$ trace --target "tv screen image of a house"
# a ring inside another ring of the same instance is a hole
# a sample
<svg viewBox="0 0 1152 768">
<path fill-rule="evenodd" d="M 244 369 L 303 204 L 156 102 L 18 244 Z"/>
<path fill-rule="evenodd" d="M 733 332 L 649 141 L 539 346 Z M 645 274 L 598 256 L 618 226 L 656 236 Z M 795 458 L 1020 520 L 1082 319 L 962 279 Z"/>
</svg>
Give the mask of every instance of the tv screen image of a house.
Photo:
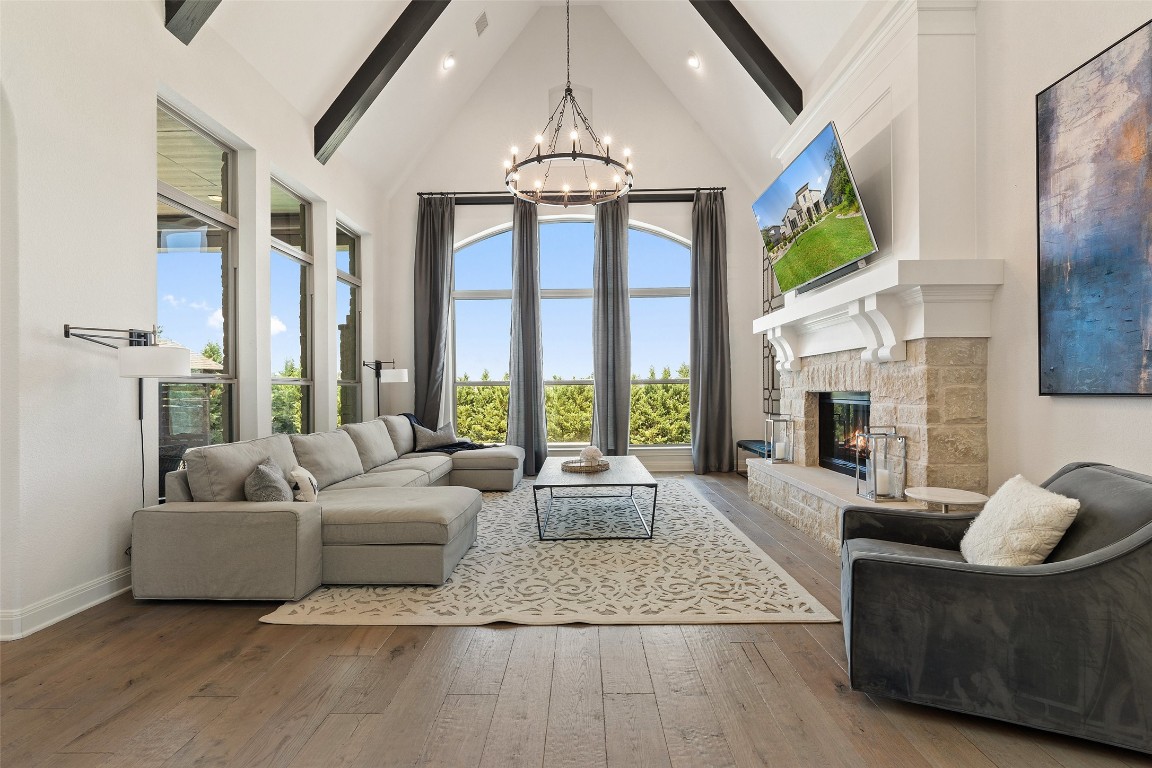
<svg viewBox="0 0 1152 768">
<path fill-rule="evenodd" d="M 876 252 L 876 243 L 860 200 L 859 194 L 833 123 L 829 123 L 754 203 L 753 208 L 764 244 L 781 291 L 790 291 Z"/>
</svg>

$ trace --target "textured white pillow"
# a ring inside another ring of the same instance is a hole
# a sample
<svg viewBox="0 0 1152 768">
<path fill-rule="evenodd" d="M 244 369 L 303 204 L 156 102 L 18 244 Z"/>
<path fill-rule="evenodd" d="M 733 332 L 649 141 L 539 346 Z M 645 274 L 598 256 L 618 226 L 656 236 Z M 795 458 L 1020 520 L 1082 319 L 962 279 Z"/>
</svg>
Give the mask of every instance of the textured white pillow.
<svg viewBox="0 0 1152 768">
<path fill-rule="evenodd" d="M 295 492 L 294 497 L 296 501 L 308 502 L 312 502 L 316 501 L 318 490 L 318 484 L 316 479 L 309 470 L 301 466 L 298 466 L 289 473 L 289 477 L 295 482 L 293 489 Z"/>
<path fill-rule="evenodd" d="M 1081 502 L 1051 492 L 1035 485 L 1018 475 L 1004 483 L 989 500 L 969 528 L 960 543 L 961 553 L 968 562 L 983 565 L 1009 566 L 1032 565 L 1042 563 L 1058 543 L 1078 512 Z"/>
</svg>

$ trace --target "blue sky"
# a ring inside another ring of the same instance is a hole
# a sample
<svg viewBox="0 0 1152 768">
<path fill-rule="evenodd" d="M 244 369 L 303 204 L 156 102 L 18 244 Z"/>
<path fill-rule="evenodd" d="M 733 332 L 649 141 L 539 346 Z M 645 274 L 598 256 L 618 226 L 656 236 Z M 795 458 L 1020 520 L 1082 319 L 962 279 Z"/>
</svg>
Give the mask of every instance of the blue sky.
<svg viewBox="0 0 1152 768">
<path fill-rule="evenodd" d="M 781 223 L 785 210 L 795 202 L 795 194 L 806 182 L 810 189 L 824 191 L 829 177 L 830 167 L 825 158 L 826 151 L 836 140 L 833 127 L 830 123 L 753 204 L 753 210 L 761 229 L 768 226 Z"/>
<path fill-rule="evenodd" d="M 158 322 L 165 336 L 199 353 L 209 341 L 223 342 L 223 330 L 220 273 L 221 253 L 205 248 L 200 231 L 166 233 L 167 252 L 158 253 Z M 689 298 L 670 298 L 638 298 L 631 301 L 633 373 L 646 377 L 650 366 L 675 369 L 689 358 Z M 458 301 L 456 334 L 458 375 L 466 372 L 476 380 L 486 367 L 497 378 L 508 370 L 511 314 L 509 300 Z M 591 299 L 546 299 L 541 303 L 545 377 L 584 378 L 592 373 Z M 592 288 L 593 223 L 566 222 L 541 225 L 541 282 L 543 288 Z M 278 373 L 287 357 L 299 361 L 299 263 L 273 252 L 271 256 L 271 370 Z M 629 245 L 630 286 L 635 287 L 687 286 L 689 282 L 689 249 L 679 243 L 648 232 L 631 230 Z M 511 233 L 507 232 L 486 239 L 461 250 L 456 257 L 456 288 L 461 289 L 508 289 L 511 285 Z"/>
<path fill-rule="evenodd" d="M 631 308 L 633 373 L 646 377 L 650 366 L 675 369 L 689 358 L 689 301 L 687 297 L 632 299 Z M 501 378 L 508 368 L 512 308 L 508 300 L 470 300 L 457 302 L 456 334 L 457 376 L 466 373 L 475 381 L 486 368 L 494 378 Z M 592 373 L 592 299 L 543 299 L 541 307 L 545 378 L 586 378 Z M 592 288 L 592 259 L 594 227 L 591 222 L 542 223 L 541 228 L 541 288 Z M 629 282 L 632 287 L 687 287 L 690 263 L 688 248 L 672 240 L 643 231 L 631 230 L 629 244 Z M 507 289 L 511 286 L 511 232 L 504 232 L 457 251 L 455 263 L 457 290 Z"/>
<path fill-rule="evenodd" d="M 222 286 L 220 276 L 221 252 L 207 250 L 201 231 L 165 232 L 167 251 L 158 253 L 157 289 L 158 293 L 158 322 L 164 338 L 171 339 L 199 354 L 209 341 L 223 342 Z"/>
<path fill-rule="evenodd" d="M 168 250 L 158 254 L 157 288 L 158 292 L 158 321 L 164 338 L 173 340 L 199 354 L 209 341 L 223 342 L 222 288 L 220 276 L 221 254 L 204 246 L 200 231 L 166 232 L 165 242 Z M 288 357 L 300 363 L 299 322 L 299 263 L 273 252 L 271 256 L 271 371 L 279 372 Z"/>
</svg>

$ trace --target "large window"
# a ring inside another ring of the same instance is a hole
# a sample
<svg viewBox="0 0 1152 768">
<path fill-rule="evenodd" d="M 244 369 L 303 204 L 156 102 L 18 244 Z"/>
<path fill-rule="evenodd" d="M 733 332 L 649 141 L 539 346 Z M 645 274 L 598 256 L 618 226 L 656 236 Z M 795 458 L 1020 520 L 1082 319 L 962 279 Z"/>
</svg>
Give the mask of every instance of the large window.
<svg viewBox="0 0 1152 768">
<path fill-rule="evenodd" d="M 270 251 L 270 313 L 272 364 L 272 432 L 286 434 L 312 432 L 312 355 L 311 334 L 313 265 L 308 234 L 309 205 L 274 179 L 271 183 L 271 217 L 272 247 Z"/>
<path fill-rule="evenodd" d="M 629 268 L 633 374 L 630 428 L 632 445 L 672 445 L 689 443 L 688 353 L 689 345 L 689 248 L 679 240 L 634 226 L 629 231 Z M 593 396 L 592 301 L 594 225 L 590 220 L 542 222 L 540 226 L 542 339 L 545 379 L 545 405 L 549 443 L 589 443 L 591 436 Z M 511 232 L 505 231 L 464 246 L 456 252 L 453 297 L 457 432 L 479 442 L 505 440 L 508 404 L 509 337 L 511 317 Z"/>
<path fill-rule="evenodd" d="M 337 312 L 336 341 L 338 352 L 337 393 L 337 424 L 360 422 L 361 418 L 361 404 L 360 385 L 362 368 L 360 353 L 360 298 L 361 284 L 360 273 L 359 238 L 339 224 L 336 233 L 336 267 L 337 273 L 336 296 Z"/>
<path fill-rule="evenodd" d="M 237 224 L 232 208 L 232 175 L 235 153 L 203 132 L 167 105 L 157 106 L 157 322 L 160 344 L 178 344 L 192 351 L 192 376 L 161 381 L 159 393 L 159 440 L 161 497 L 166 472 L 176 468 L 187 448 L 234 440 L 235 362 L 234 235 Z"/>
</svg>

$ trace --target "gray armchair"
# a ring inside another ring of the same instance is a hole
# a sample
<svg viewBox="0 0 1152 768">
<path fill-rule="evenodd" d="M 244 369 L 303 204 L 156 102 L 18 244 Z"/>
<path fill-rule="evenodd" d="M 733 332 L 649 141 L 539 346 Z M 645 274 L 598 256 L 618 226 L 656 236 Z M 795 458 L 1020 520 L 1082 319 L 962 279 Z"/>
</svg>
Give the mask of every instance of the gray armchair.
<svg viewBox="0 0 1152 768">
<path fill-rule="evenodd" d="M 848 507 L 841 516 L 843 620 L 851 686 L 855 690 L 1035 727 L 1152 753 L 1152 477 L 1101 464 L 1079 463 L 1066 466 L 1042 484 L 1052 491 L 1082 501 L 1077 518 L 1045 563 L 1031 567 L 993 567 L 968 564 L 959 553 L 959 542 L 975 514 L 954 514 Z"/>
</svg>

